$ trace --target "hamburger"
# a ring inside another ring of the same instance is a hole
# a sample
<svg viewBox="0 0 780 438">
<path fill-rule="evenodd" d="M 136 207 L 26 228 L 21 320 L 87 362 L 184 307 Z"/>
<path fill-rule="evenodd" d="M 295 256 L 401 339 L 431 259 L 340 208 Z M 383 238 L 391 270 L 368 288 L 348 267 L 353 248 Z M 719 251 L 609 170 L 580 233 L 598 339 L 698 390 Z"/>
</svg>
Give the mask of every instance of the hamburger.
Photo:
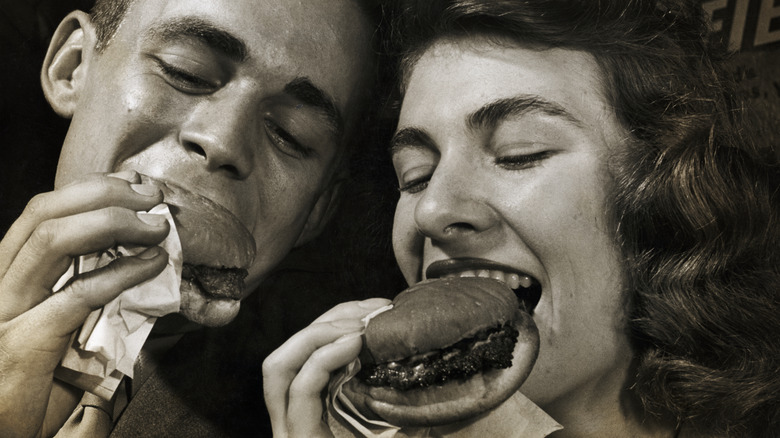
<svg viewBox="0 0 780 438">
<path fill-rule="evenodd" d="M 194 193 L 174 184 L 144 176 L 142 182 L 156 185 L 162 190 L 165 203 L 169 205 L 181 242 L 183 259 L 181 288 L 181 302 L 180 313 L 192 321 L 209 326 L 224 325 L 235 317 L 240 306 L 240 300 L 247 295 L 244 280 L 254 259 L 256 251 L 254 238 L 247 228 L 227 209 L 205 197 Z"/>
<path fill-rule="evenodd" d="M 498 406 L 516 392 L 528 376 L 538 355 L 539 335 L 533 320 L 513 292 L 502 282 L 488 278 L 471 278 L 428 279 L 400 293 L 394 300 L 392 309 L 376 316 L 368 322 L 360 355 L 361 371 L 342 388 L 343 393 L 363 415 L 370 419 L 383 420 L 398 426 L 418 427 L 448 424 L 476 416 Z"/>
</svg>

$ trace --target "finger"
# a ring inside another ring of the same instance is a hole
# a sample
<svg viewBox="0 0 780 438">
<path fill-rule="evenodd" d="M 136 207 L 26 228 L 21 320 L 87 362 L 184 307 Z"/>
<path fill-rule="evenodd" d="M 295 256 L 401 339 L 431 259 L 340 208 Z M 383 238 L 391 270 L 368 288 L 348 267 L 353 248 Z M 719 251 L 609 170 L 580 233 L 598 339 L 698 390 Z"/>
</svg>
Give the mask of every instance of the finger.
<svg viewBox="0 0 780 438">
<path fill-rule="evenodd" d="M 289 397 L 288 433 L 294 437 L 317 436 L 327 436 L 327 428 L 323 422 L 323 402 L 322 395 L 328 384 L 332 373 L 347 365 L 357 357 L 362 347 L 362 341 L 359 332 L 345 335 L 330 344 L 326 345 L 315 351 L 304 365 L 290 386 Z"/>
<path fill-rule="evenodd" d="M 390 300 L 382 298 L 373 298 L 360 301 L 352 301 L 338 304 L 315 320 L 315 323 L 352 318 L 357 319 L 361 319 L 372 312 L 386 305 L 390 304 Z"/>
<path fill-rule="evenodd" d="M 105 250 L 120 244 L 130 244 L 142 246 L 153 246 L 161 242 L 169 232 L 169 224 L 163 216 L 146 214 L 140 215 L 133 211 L 117 207 L 110 207 L 105 209 L 47 221 L 40 225 L 21 249 L 6 274 L 0 281 L 0 307 L 6 318 L 20 314 L 42 301 L 49 295 L 53 286 L 70 265 L 73 257 Z"/>
<path fill-rule="evenodd" d="M 90 312 L 103 306 L 115 298 L 122 292 L 159 274 L 167 265 L 168 255 L 161 247 L 153 247 L 135 256 L 120 257 L 103 267 L 76 277 L 60 291 L 53 294 L 37 306 L 15 318 L 9 325 L 22 335 L 15 337 L 15 343 L 7 340 L 6 345 L 35 354 L 43 355 L 38 360 L 49 364 L 43 366 L 56 366 L 71 333 L 81 326 Z M 50 359 L 53 357 L 55 364 L 51 365 Z"/>
<path fill-rule="evenodd" d="M 141 183 L 141 175 L 137 172 L 133 170 L 126 170 L 112 173 L 98 172 L 86 173 L 80 178 L 64 185 L 60 188 L 65 188 L 74 185 L 80 184 L 86 181 L 100 179 L 105 177 L 116 178 L 132 183 Z"/>
<path fill-rule="evenodd" d="M 275 429 L 275 436 L 286 428 L 287 414 L 288 392 L 291 384 L 299 371 L 314 352 L 321 347 L 330 343 L 348 333 L 360 333 L 364 326 L 358 319 L 347 319 L 311 324 L 294 335 L 280 347 L 268 356 L 263 363 L 263 384 L 264 396 L 270 417 Z"/>
<path fill-rule="evenodd" d="M 122 206 L 131 210 L 145 211 L 162 202 L 163 196 L 159 188 L 149 184 L 139 184 L 140 176 L 134 172 L 123 172 L 106 176 L 94 174 L 58 190 L 37 195 L 27 205 L 21 216 L 14 222 L 0 243 L 0 277 L 4 276 L 16 255 L 38 226 L 45 221 L 113 206 Z"/>
</svg>

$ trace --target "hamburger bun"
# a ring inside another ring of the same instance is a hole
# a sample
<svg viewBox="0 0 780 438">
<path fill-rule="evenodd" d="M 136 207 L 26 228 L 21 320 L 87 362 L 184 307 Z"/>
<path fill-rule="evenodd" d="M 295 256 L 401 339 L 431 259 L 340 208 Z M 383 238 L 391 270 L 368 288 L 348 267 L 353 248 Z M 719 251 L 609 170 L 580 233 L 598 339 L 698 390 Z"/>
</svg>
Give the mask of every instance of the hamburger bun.
<svg viewBox="0 0 780 438">
<path fill-rule="evenodd" d="M 395 298 L 392 309 L 373 318 L 366 327 L 361 362 L 364 370 L 343 386 L 343 393 L 366 418 L 385 421 L 398 426 L 419 427 L 449 424 L 476 416 L 498 406 L 518 390 L 529 374 L 538 355 L 539 335 L 532 318 L 521 306 L 511 289 L 497 280 L 482 278 L 451 278 L 424 281 L 404 291 Z M 496 352 L 507 355 L 507 360 L 492 362 Z M 473 358 L 487 350 L 485 358 Z M 507 337 L 511 337 L 511 344 L 507 345 Z"/>
<path fill-rule="evenodd" d="M 230 211 L 209 199 L 169 182 L 142 176 L 142 182 L 159 186 L 163 194 L 165 203 L 169 205 L 181 242 L 183 259 L 180 313 L 192 321 L 209 326 L 223 325 L 235 318 L 240 306 L 240 300 L 248 294 L 243 283 L 256 254 L 255 242 L 251 233 Z"/>
</svg>

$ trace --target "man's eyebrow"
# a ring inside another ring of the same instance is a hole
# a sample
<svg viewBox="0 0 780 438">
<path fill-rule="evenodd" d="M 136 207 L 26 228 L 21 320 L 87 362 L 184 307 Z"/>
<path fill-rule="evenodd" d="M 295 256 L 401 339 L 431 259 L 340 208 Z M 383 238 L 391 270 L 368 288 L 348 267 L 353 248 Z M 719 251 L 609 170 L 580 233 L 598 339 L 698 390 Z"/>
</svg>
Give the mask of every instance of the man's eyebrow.
<svg viewBox="0 0 780 438">
<path fill-rule="evenodd" d="M 487 129 L 492 129 L 500 123 L 508 118 L 517 117 L 533 112 L 540 112 L 546 115 L 563 119 L 568 122 L 582 127 L 582 122 L 559 104 L 545 99 L 536 95 L 519 95 L 512 97 L 496 100 L 485 105 L 467 116 L 467 124 L 472 130 Z"/>
<path fill-rule="evenodd" d="M 164 41 L 174 41 L 181 38 L 196 38 L 208 46 L 222 53 L 232 60 L 238 62 L 245 61 L 248 55 L 247 46 L 243 41 L 226 30 L 198 17 L 184 16 L 161 22 L 156 24 L 145 32 L 145 39 L 155 38 Z"/>
<path fill-rule="evenodd" d="M 433 141 L 426 131 L 420 128 L 412 126 L 400 129 L 393 136 L 390 141 L 389 148 L 389 152 L 391 156 L 406 148 L 424 148 L 432 146 L 434 143 Z"/>
<path fill-rule="evenodd" d="M 326 122 L 336 138 L 341 138 L 344 127 L 344 122 L 341 113 L 335 103 L 334 99 L 322 89 L 316 86 L 309 78 L 303 77 L 298 77 L 286 84 L 284 88 L 284 93 L 292 97 L 305 105 L 310 106 L 321 112 L 324 116 Z"/>
</svg>

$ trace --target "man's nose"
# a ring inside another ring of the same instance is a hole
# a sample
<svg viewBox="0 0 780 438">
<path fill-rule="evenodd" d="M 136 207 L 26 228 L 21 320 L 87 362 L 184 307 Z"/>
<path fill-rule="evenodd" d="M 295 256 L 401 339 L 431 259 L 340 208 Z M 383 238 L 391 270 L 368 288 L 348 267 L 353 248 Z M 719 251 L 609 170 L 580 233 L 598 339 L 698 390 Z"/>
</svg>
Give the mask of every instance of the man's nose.
<svg viewBox="0 0 780 438">
<path fill-rule="evenodd" d="M 244 179 L 252 173 L 255 144 L 258 140 L 259 113 L 250 99 L 232 98 L 226 96 L 220 99 L 215 98 L 199 103 L 191 112 L 180 132 L 180 144 L 190 156 L 197 160 L 202 160 L 205 167 L 209 172 L 222 172 L 235 179 Z"/>
<path fill-rule="evenodd" d="M 480 173 L 475 164 L 462 160 L 451 163 L 440 161 L 415 208 L 415 221 L 421 233 L 435 241 L 448 242 L 466 241 L 477 237 L 496 226 L 498 217 L 491 205 L 486 186 L 479 177 Z"/>
</svg>

